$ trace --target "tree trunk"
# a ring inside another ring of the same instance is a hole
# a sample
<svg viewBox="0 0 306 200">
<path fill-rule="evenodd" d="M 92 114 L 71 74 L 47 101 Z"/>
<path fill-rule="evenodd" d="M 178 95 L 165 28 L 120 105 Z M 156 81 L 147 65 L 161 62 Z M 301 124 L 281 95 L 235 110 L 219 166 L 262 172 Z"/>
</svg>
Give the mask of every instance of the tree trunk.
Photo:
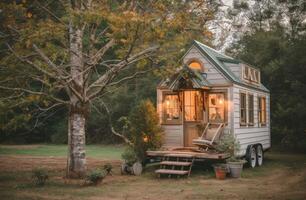
<svg viewBox="0 0 306 200">
<path fill-rule="evenodd" d="M 70 62 L 71 74 L 72 78 L 69 95 L 70 97 L 70 104 L 68 126 L 68 149 L 67 172 L 67 177 L 72 178 L 79 178 L 83 177 L 86 173 L 85 143 L 85 132 L 86 118 L 88 111 L 86 104 L 84 103 L 85 91 L 85 83 L 83 75 L 84 65 L 83 50 L 83 46 L 82 42 L 83 38 L 83 31 L 80 27 L 74 26 L 71 21 L 69 28 Z"/>
<path fill-rule="evenodd" d="M 68 150 L 67 173 L 67 177 L 72 178 L 81 178 L 85 176 L 86 172 L 86 168 L 85 147 L 85 131 L 86 117 L 86 113 L 84 112 L 86 108 L 79 108 L 72 106 L 71 107 L 69 112 L 68 127 Z"/>
</svg>

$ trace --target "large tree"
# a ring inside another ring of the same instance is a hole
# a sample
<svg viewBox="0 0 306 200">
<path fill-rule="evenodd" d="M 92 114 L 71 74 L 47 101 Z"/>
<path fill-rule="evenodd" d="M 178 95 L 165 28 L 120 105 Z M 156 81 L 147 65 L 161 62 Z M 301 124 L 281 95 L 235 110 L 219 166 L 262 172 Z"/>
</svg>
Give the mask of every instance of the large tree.
<svg viewBox="0 0 306 200">
<path fill-rule="evenodd" d="M 0 88 L 4 93 L 6 100 L 17 99 L 40 100 L 39 109 L 45 112 L 58 106 L 65 106 L 69 109 L 68 118 L 68 150 L 67 177 L 83 177 L 86 171 L 85 146 L 85 127 L 87 117 L 90 113 L 90 107 L 98 97 L 101 102 L 103 97 L 108 95 L 119 85 L 144 73 L 150 73 L 157 67 L 166 65 L 176 67 L 175 61 L 191 38 L 198 39 L 207 39 L 210 34 L 205 25 L 213 16 L 214 4 L 210 1 L 201 0 L 191 1 L 173 1 L 119 0 L 115 1 L 99 0 L 73 0 L 69 1 L 21 1 L 2 3 L 1 7 L 6 8 L 1 11 L 2 28 L 4 37 L 1 41 L 1 47 L 5 46 L 7 51 L 0 53 L 4 56 L 1 60 L 2 69 L 7 76 L 3 77 Z"/>
</svg>

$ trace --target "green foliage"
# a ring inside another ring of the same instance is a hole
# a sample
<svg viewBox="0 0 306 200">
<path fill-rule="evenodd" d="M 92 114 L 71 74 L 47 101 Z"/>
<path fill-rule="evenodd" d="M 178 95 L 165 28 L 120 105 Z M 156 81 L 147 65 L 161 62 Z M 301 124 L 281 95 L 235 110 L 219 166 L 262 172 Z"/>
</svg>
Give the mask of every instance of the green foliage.
<svg viewBox="0 0 306 200">
<path fill-rule="evenodd" d="M 95 170 L 91 171 L 90 171 L 86 177 L 86 179 L 90 184 L 97 185 L 102 182 L 102 181 L 105 177 L 107 175 L 106 171 L 102 171 L 98 169 Z"/>
<path fill-rule="evenodd" d="M 138 158 L 135 152 L 134 148 L 130 147 L 127 147 L 122 154 L 122 158 L 126 163 L 127 165 L 131 166 L 136 162 L 138 161 Z"/>
<path fill-rule="evenodd" d="M 230 134 L 223 134 L 222 138 L 220 140 L 216 146 L 217 151 L 224 153 L 229 153 L 230 155 L 230 159 L 235 159 L 235 153 L 239 152 L 240 150 L 240 146 L 239 141 L 237 141 L 234 135 L 235 134 L 228 133 Z"/>
<path fill-rule="evenodd" d="M 261 69 L 261 82 L 270 90 L 271 96 L 271 123 L 272 143 L 286 150 L 306 152 L 306 124 L 304 123 L 306 120 L 306 84 L 305 80 L 306 74 L 306 60 L 305 56 L 306 48 L 306 44 L 305 23 L 302 23 L 306 15 L 306 11 L 304 7 L 303 1 L 290 1 L 284 0 L 277 5 L 273 5 L 274 9 L 267 7 L 263 10 L 269 10 L 274 13 L 275 18 L 265 19 L 261 19 L 261 24 L 266 24 L 268 28 L 263 28 L 259 29 L 258 26 L 254 27 L 247 33 L 233 46 L 231 50 L 235 51 L 237 57 Z M 279 12 L 282 16 L 286 16 L 289 20 L 287 25 L 280 23 L 279 16 Z M 251 23 L 257 23 L 256 19 L 251 19 Z"/>
<path fill-rule="evenodd" d="M 32 180 L 36 186 L 44 186 L 49 177 L 48 174 L 47 170 L 46 170 L 42 168 L 37 168 L 32 171 Z"/>
<path fill-rule="evenodd" d="M 130 120 L 130 129 L 129 129 L 131 141 L 133 142 L 134 146 L 134 150 L 139 160 L 142 161 L 145 159 L 145 153 L 148 149 L 153 150 L 160 148 L 162 144 L 163 131 L 159 123 L 159 119 L 155 108 L 153 104 L 150 100 L 145 100 L 140 102 L 138 106 L 132 111 L 129 118 Z"/>
</svg>

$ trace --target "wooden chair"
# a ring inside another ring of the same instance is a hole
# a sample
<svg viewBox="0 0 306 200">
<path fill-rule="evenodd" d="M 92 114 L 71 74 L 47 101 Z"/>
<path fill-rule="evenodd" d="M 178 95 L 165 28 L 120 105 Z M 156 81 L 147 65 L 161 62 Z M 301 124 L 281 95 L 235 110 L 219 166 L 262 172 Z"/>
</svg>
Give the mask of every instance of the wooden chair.
<svg viewBox="0 0 306 200">
<path fill-rule="evenodd" d="M 200 148 L 200 150 L 204 150 L 206 151 L 210 148 L 215 150 L 214 145 L 216 142 L 220 137 L 225 125 L 224 123 L 208 123 L 205 128 L 202 134 L 198 139 L 194 139 L 192 143 Z M 217 126 L 214 128 L 210 128 L 210 126 Z"/>
</svg>

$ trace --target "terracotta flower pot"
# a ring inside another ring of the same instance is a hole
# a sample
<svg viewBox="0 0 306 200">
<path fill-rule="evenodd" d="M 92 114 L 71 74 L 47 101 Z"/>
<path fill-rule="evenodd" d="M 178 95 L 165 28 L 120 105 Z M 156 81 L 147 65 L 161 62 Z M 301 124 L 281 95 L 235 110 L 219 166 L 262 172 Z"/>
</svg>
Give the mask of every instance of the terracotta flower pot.
<svg viewBox="0 0 306 200">
<path fill-rule="evenodd" d="M 214 165 L 214 169 L 216 177 L 216 178 L 220 180 L 224 180 L 228 171 L 227 165 L 225 164 L 216 164 L 218 165 Z"/>
</svg>

